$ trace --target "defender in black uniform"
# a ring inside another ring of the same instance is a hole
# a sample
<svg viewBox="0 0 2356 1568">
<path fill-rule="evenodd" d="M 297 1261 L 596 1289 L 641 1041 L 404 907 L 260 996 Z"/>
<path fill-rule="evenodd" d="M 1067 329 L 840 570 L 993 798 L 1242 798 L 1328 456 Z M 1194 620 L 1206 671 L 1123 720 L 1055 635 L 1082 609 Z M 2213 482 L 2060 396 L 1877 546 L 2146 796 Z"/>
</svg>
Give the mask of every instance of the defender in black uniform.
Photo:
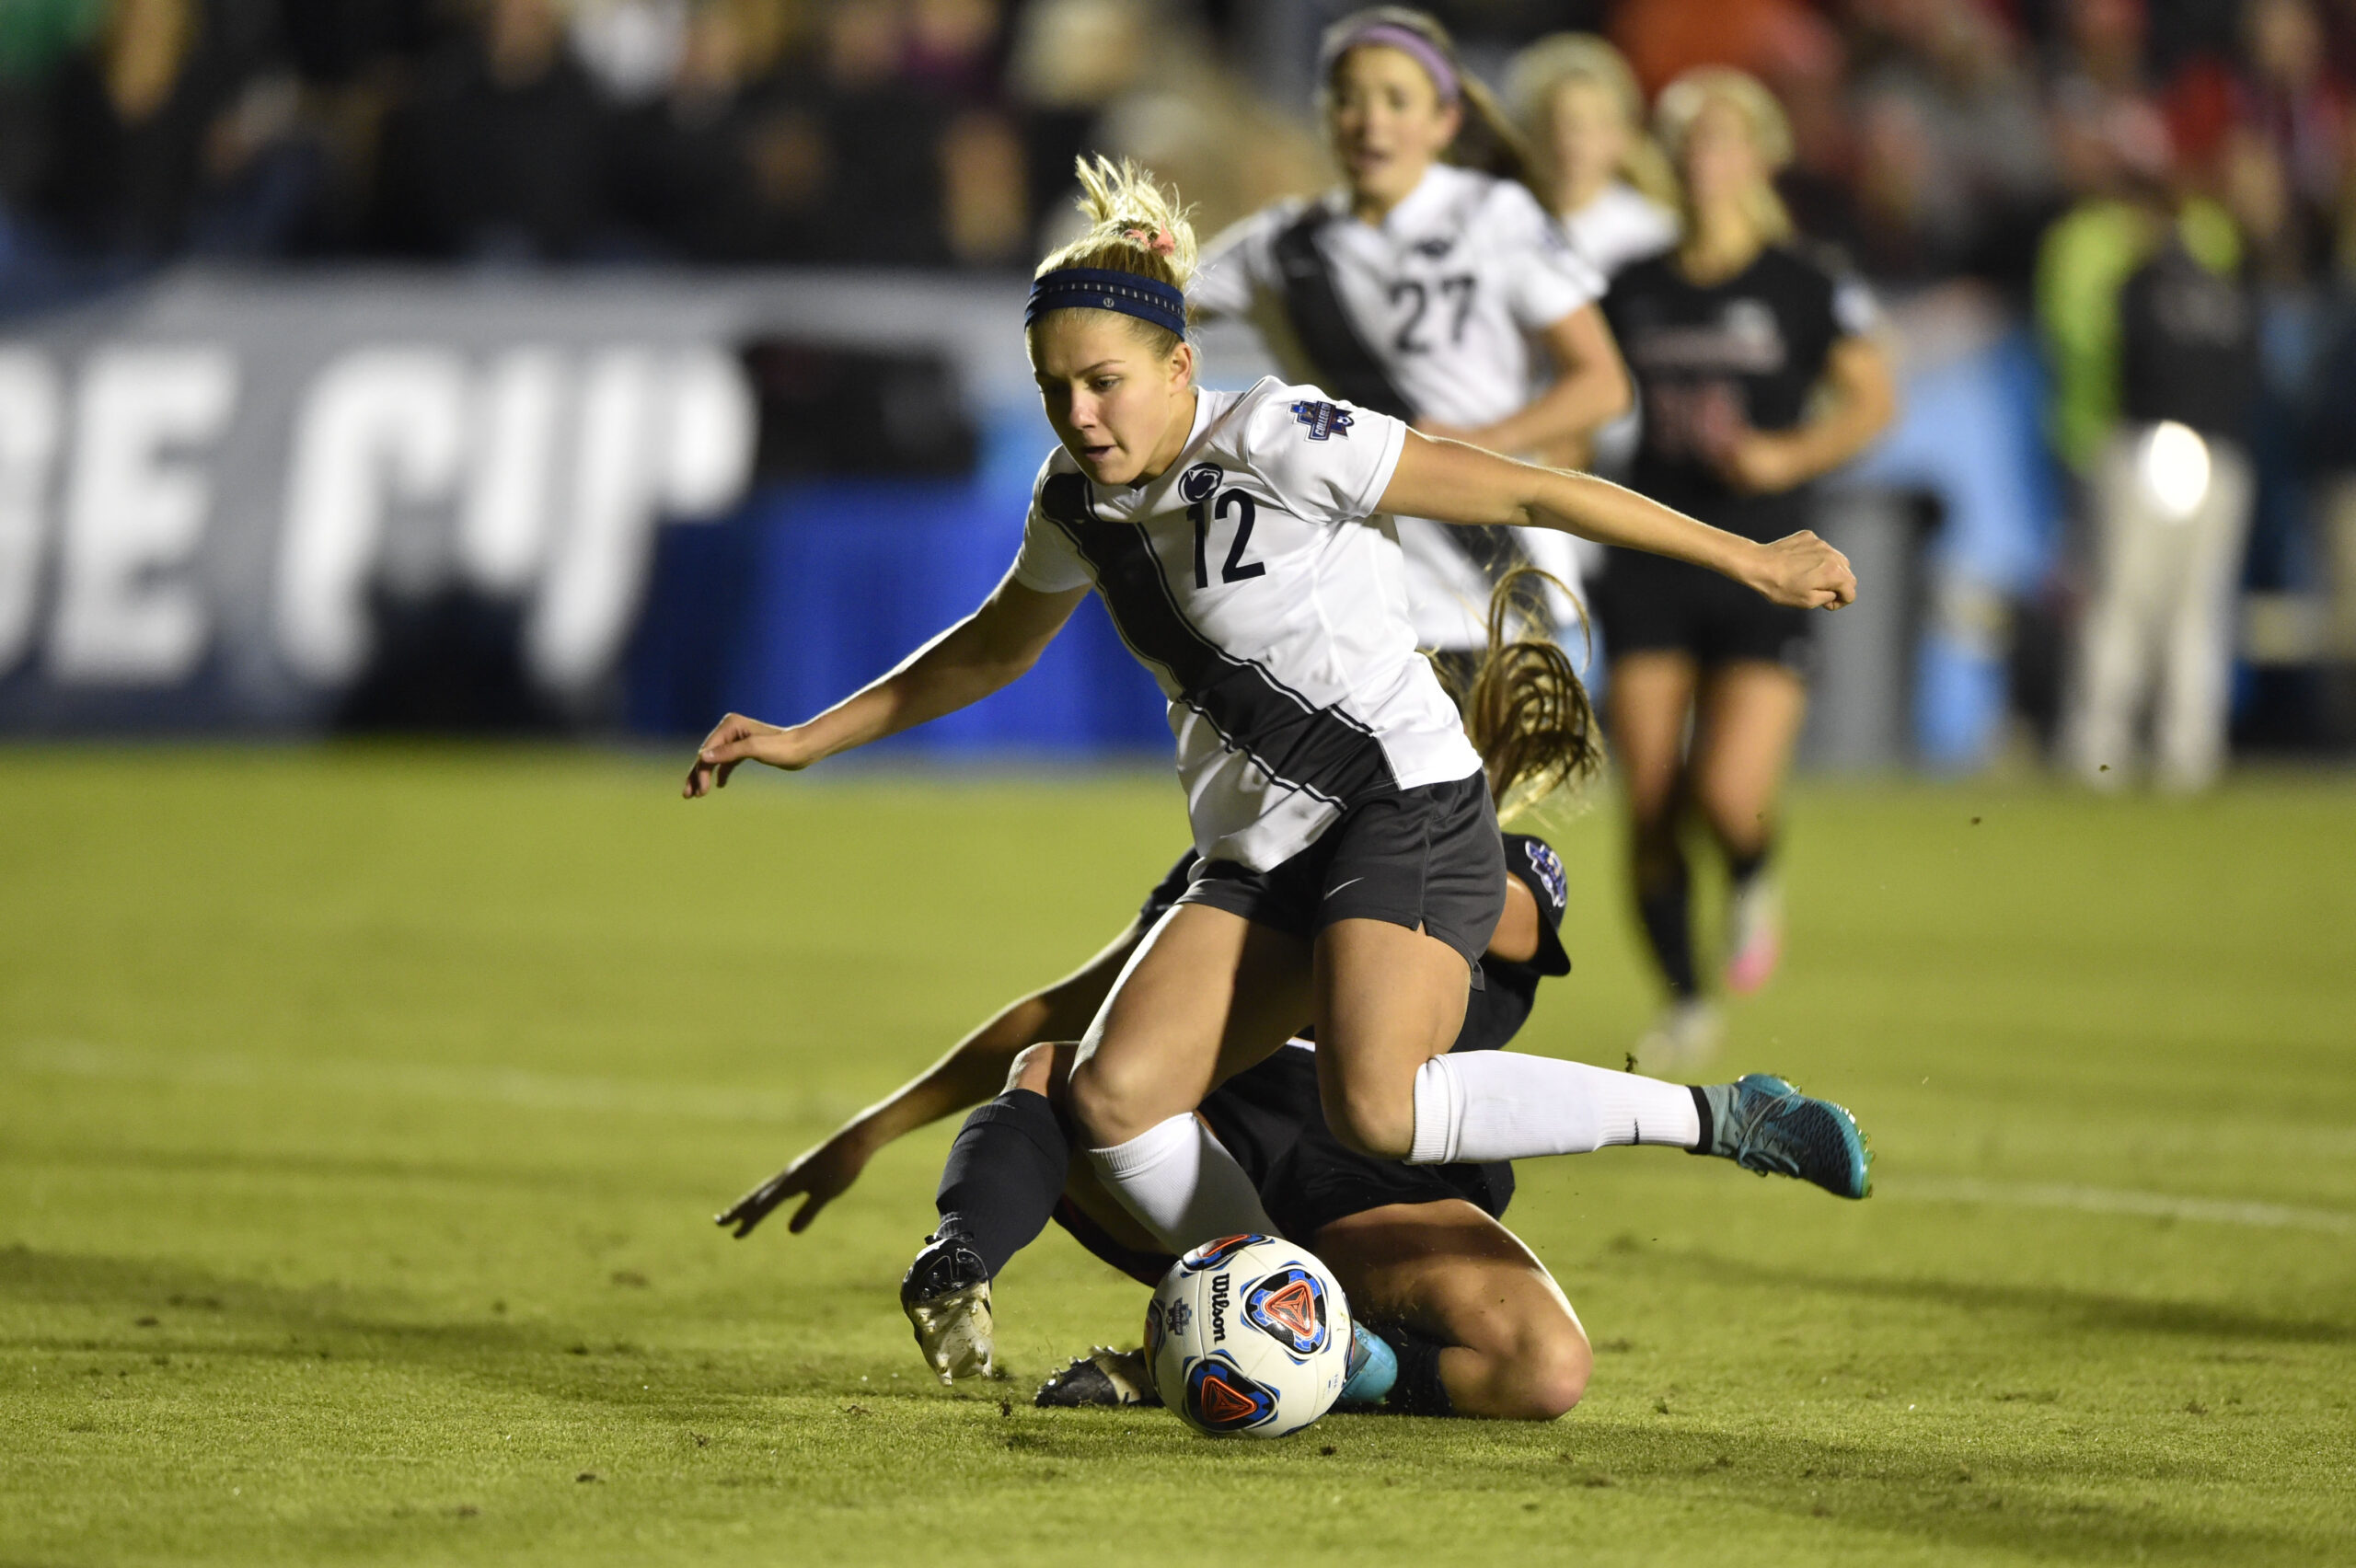
<svg viewBox="0 0 2356 1568">
<path fill-rule="evenodd" d="M 1871 306 L 1861 288 L 1796 246 L 1769 176 L 1789 154 L 1789 132 L 1773 98 L 1750 76 L 1712 68 L 1688 74 L 1662 94 L 1660 137 L 1678 162 L 1684 185 L 1685 235 L 1678 248 L 1620 271 L 1605 299 L 1605 312 L 1635 381 L 1644 428 L 1631 487 L 1715 525 L 1759 540 L 1807 527 L 1809 481 L 1857 454 L 1895 411 L 1888 367 L 1869 335 Z M 1637 1053 L 1646 1069 L 1674 1073 L 1701 1064 L 1715 1048 L 1717 1016 L 1703 997 L 1690 933 L 1689 870 L 1678 841 L 1679 816 L 1689 807 L 1700 815 L 1730 861 L 1734 892 L 1725 981 L 1738 993 L 1763 985 L 1780 954 L 1780 902 L 1767 869 L 1781 781 L 1804 714 L 1810 638 L 1807 611 L 1777 606 L 1682 563 L 1614 548 L 1592 595 L 1609 658 L 1609 723 L 1634 816 L 1634 885 L 1643 923 L 1671 994 L 1670 1009 Z"/>
</svg>

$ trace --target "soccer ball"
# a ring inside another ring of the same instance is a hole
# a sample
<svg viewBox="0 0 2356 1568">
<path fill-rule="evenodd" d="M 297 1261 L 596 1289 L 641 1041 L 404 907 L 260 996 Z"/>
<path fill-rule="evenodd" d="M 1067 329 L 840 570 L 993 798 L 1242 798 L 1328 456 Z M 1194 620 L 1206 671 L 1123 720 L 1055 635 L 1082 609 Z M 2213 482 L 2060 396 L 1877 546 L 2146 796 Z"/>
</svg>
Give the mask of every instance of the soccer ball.
<svg viewBox="0 0 2356 1568">
<path fill-rule="evenodd" d="M 1334 1406 L 1347 1378 L 1353 1328 L 1344 1293 L 1324 1264 L 1307 1251 L 1281 1239 L 1240 1234 L 1209 1242 L 1184 1256 L 1161 1281 L 1148 1309 L 1143 1343 L 1151 1375 L 1165 1405 L 1198 1432 L 1210 1436 L 1276 1437 L 1308 1426 Z"/>
</svg>

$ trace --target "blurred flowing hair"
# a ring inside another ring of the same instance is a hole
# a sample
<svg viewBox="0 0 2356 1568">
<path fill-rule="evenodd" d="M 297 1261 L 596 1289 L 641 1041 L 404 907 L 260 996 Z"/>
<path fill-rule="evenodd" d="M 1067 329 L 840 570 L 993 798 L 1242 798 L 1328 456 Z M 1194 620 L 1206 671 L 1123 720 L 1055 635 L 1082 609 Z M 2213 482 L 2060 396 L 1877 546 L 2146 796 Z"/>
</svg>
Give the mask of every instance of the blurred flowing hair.
<svg viewBox="0 0 2356 1568">
<path fill-rule="evenodd" d="M 1560 580 L 1526 564 L 1506 572 L 1491 592 L 1484 648 L 1463 690 L 1450 690 L 1462 716 L 1467 735 L 1481 756 L 1490 793 L 1501 818 L 1533 809 L 1563 790 L 1582 788 L 1599 774 L 1604 758 L 1597 715 L 1576 666 L 1553 635 L 1546 610 L 1552 589 L 1577 606 L 1583 636 L 1588 628 L 1584 608 Z"/>
</svg>

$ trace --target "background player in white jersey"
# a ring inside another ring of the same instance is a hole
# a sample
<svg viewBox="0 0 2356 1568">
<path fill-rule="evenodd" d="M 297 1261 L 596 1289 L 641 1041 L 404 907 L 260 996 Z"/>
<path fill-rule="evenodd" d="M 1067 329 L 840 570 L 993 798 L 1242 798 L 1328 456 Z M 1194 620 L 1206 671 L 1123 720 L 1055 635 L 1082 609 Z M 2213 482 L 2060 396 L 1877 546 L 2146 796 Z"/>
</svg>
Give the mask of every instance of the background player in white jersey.
<svg viewBox="0 0 2356 1568">
<path fill-rule="evenodd" d="M 1806 525 L 1808 481 L 1854 457 L 1891 419 L 1896 404 L 1886 358 L 1869 333 L 1871 307 L 1861 287 L 1797 246 L 1771 178 L 1791 145 L 1780 107 L 1761 84 L 1737 72 L 1691 72 L 1661 95 L 1661 137 L 1677 160 L 1686 193 L 1685 232 L 1677 251 L 1628 266 L 1616 276 L 1605 305 L 1638 385 L 1643 428 L 1630 482 L 1669 503 L 1748 538 L 1772 539 Z M 1640 918 L 1672 998 L 1636 1054 L 1647 1069 L 1673 1073 L 1700 1065 L 1716 1049 L 1717 1013 L 1703 997 L 1692 944 L 1689 869 L 1679 834 L 1687 811 L 1699 817 L 1727 859 L 1732 886 L 1725 983 L 1738 993 L 1764 985 L 1780 954 L 1780 899 L 1769 869 L 1782 782 L 1805 713 L 1808 618 L 1736 591 L 1714 575 L 1637 552 L 1611 551 L 1592 592 L 1609 662 L 1608 721 L 1632 815 L 1633 873 Z"/>
<path fill-rule="evenodd" d="M 1536 193 L 1576 252 L 1609 280 L 1630 263 L 1657 255 L 1675 245 L 1679 233 L 1677 182 L 1665 156 L 1648 133 L 1642 91 L 1625 61 L 1607 40 L 1590 34 L 1561 33 L 1538 40 L 1516 55 L 1507 69 L 1506 102 L 1530 151 Z"/>
<path fill-rule="evenodd" d="M 1646 106 L 1637 81 L 1616 48 L 1593 34 L 1565 33 L 1541 39 L 1516 55 L 1507 69 L 1507 102 L 1530 151 L 1535 190 L 1574 249 L 1609 280 L 1628 266 L 1672 248 L 1679 235 L 1676 178 L 1646 126 Z M 1633 409 L 1554 460 L 1624 479 L 1638 440 L 1640 415 Z M 1601 563 L 1600 551 L 1581 550 L 1582 577 L 1592 577 Z"/>
<path fill-rule="evenodd" d="M 1082 1041 L 1069 1091 L 1096 1176 L 1173 1253 L 1221 1234 L 1270 1228 L 1252 1182 L 1192 1113 L 1213 1086 L 1278 1048 L 1306 1016 L 1315 1028 L 1321 1105 L 1335 1136 L 1357 1152 L 1424 1164 L 1506 1159 L 1640 1141 L 1693 1147 L 1715 1110 L 1698 1091 L 1576 1064 L 1496 1051 L 1450 1058 L 1477 963 L 1504 906 L 1503 849 L 1478 756 L 1413 633 L 1391 513 L 1469 524 L 1548 525 L 1708 566 L 1791 607 L 1835 606 L 1854 597 L 1846 560 L 1808 534 L 1761 545 L 1707 526 L 1615 486 L 1412 433 L 1402 421 L 1269 379 L 1241 394 L 1196 388 L 1184 311 L 1194 238 L 1173 201 L 1136 170 L 1082 167 L 1091 231 L 1042 265 L 1025 314 L 1032 362 L 1059 446 L 1042 468 L 1016 564 L 982 606 L 857 695 L 790 729 L 728 715 L 704 742 L 683 789 L 705 796 L 746 760 L 794 770 L 979 700 L 1028 670 L 1091 588 L 1166 695 L 1199 868 L 1190 886 L 1138 951 Z M 1774 1084 L 1754 1121 L 1796 1173 L 1853 1198 L 1867 1192 L 1867 1152 L 1848 1113 Z"/>
<path fill-rule="evenodd" d="M 1421 12 L 1388 6 L 1349 16 L 1327 30 L 1322 56 L 1322 110 L 1344 185 L 1319 197 L 1277 202 L 1214 239 L 1188 298 L 1196 318 L 1242 317 L 1256 326 L 1290 380 L 1316 385 L 1341 400 L 1412 421 L 1416 429 L 1515 455 L 1555 457 L 1629 406 L 1628 380 L 1596 306 L 1602 276 L 1571 253 L 1530 192 L 1520 142 L 1480 82 L 1463 70 L 1444 28 Z M 1480 648 L 1490 586 L 1511 566 L 1526 559 L 1575 587 L 1578 563 L 1568 536 L 1544 530 L 1470 530 L 1406 516 L 1397 520 L 1418 639 L 1444 654 L 1453 679 Z M 1557 601 L 1558 626 L 1576 613 Z"/>
</svg>

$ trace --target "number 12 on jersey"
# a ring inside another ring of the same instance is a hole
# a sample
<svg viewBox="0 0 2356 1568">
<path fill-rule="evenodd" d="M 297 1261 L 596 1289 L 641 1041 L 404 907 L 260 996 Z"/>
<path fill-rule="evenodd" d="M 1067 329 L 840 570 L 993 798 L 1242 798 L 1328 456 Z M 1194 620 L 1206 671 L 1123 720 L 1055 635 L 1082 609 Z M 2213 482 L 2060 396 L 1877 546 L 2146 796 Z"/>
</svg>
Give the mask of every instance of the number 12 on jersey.
<svg viewBox="0 0 2356 1568">
<path fill-rule="evenodd" d="M 1220 571 L 1220 582 L 1231 583 L 1265 575 L 1265 563 L 1243 559 L 1255 519 L 1256 506 L 1252 497 L 1240 490 L 1230 489 L 1213 498 L 1207 495 L 1191 504 L 1188 512 L 1194 525 L 1194 565 L 1196 588 L 1209 587 L 1208 538 L 1213 516 L 1223 522 L 1232 510 L 1237 515 L 1235 529 Z"/>
</svg>

